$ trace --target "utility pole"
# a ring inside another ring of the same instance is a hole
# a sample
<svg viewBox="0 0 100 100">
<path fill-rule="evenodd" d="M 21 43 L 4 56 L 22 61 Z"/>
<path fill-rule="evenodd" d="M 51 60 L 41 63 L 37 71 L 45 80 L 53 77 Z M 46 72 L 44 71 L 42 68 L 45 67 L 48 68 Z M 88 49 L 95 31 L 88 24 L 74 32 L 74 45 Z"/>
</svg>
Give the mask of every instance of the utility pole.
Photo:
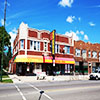
<svg viewBox="0 0 100 100">
<path fill-rule="evenodd" d="M 2 49 L 1 62 L 1 80 L 0 80 L 2 83 L 2 76 L 3 64 L 3 58 L 4 46 L 4 36 L 5 28 L 6 16 L 6 10 L 7 4 L 7 0 L 5 0 L 5 1 L 4 14 L 4 25 L 3 34 L 2 45 Z"/>
</svg>

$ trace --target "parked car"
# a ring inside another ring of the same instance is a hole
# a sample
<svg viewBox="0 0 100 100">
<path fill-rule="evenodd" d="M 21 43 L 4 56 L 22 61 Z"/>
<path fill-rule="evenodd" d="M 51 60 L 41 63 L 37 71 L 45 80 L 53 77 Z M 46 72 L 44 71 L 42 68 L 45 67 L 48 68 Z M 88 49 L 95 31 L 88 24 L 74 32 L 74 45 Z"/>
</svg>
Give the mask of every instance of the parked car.
<svg viewBox="0 0 100 100">
<path fill-rule="evenodd" d="M 96 71 L 96 72 L 90 74 L 89 76 L 90 80 L 95 79 L 97 80 L 100 79 L 100 71 Z"/>
</svg>

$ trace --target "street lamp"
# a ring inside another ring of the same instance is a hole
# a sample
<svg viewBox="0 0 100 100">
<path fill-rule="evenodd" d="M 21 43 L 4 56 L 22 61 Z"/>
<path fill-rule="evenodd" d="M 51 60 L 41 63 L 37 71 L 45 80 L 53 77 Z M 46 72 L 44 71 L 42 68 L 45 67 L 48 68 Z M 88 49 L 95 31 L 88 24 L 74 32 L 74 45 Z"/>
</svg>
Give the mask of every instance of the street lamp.
<svg viewBox="0 0 100 100">
<path fill-rule="evenodd" d="M 7 4 L 7 0 L 5 0 L 5 4 L 4 13 L 4 25 L 3 34 L 2 45 L 2 49 L 1 62 L 1 80 L 0 80 L 2 83 L 2 76 L 3 64 L 3 58 L 4 46 L 4 37 L 5 27 L 6 15 L 6 10 Z"/>
</svg>

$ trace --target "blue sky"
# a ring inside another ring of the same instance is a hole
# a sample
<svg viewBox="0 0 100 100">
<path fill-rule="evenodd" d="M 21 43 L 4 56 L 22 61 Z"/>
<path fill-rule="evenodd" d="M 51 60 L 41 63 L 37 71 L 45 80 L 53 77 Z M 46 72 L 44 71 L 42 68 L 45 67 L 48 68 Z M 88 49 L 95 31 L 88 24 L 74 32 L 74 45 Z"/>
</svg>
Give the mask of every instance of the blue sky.
<svg viewBox="0 0 100 100">
<path fill-rule="evenodd" d="M 6 19 L 6 29 L 8 32 L 12 37 L 11 42 L 13 41 L 15 36 L 16 36 L 17 30 L 21 22 L 27 23 L 29 27 L 41 30 L 43 29 L 51 31 L 56 28 L 56 32 L 59 34 L 65 34 L 69 36 L 70 36 L 73 34 L 74 39 L 77 40 L 82 40 L 86 42 L 91 41 L 89 42 L 96 43 L 100 43 L 99 35 L 100 31 L 100 0 L 7 0 L 7 4 Z M 4 0 L 0 0 L 0 26 L 4 25 L 3 24 L 4 6 Z"/>
</svg>

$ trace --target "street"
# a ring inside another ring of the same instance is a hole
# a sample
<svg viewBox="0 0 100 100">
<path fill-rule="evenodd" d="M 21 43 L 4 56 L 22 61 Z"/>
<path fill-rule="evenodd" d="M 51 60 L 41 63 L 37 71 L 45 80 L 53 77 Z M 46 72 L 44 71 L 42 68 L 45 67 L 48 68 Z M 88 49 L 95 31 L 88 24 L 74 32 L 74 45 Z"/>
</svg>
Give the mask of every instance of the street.
<svg viewBox="0 0 100 100">
<path fill-rule="evenodd" d="M 90 81 L 91 80 L 84 80 L 79 81 L 55 81 L 49 82 L 51 81 L 45 81 L 45 82 L 43 81 L 31 83 L 26 83 L 10 84 L 0 84 L 0 100 L 8 100 L 8 99 L 10 100 L 100 100 L 100 81 L 98 80 L 99 81 L 94 80 Z M 40 93 L 41 90 L 45 92 L 42 95 L 41 93 L 41 98 L 40 96 Z M 40 98 L 40 99 L 38 98 L 40 97 Z"/>
</svg>

